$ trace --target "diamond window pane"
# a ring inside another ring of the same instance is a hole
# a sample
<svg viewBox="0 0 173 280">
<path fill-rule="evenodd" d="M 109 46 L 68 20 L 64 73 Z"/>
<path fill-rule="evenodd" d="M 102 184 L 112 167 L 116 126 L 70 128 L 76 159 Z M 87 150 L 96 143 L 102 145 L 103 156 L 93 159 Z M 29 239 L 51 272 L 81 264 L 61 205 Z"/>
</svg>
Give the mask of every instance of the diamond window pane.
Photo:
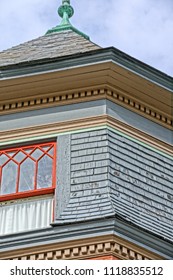
<svg viewBox="0 0 173 280">
<path fill-rule="evenodd" d="M 2 168 L 2 173 L 1 184 L 0 193 L 4 195 L 4 194 L 8 194 L 15 193 L 16 191 L 17 173 L 18 169 L 18 165 L 16 165 L 12 160 Z"/>
<path fill-rule="evenodd" d="M 34 189 L 35 170 L 35 162 L 29 158 L 28 158 L 23 162 L 22 163 L 20 169 L 19 189 L 19 192 L 22 192 L 32 190 Z"/>
<path fill-rule="evenodd" d="M 14 157 L 15 160 L 20 163 L 26 156 L 23 152 L 18 152 L 20 153 L 17 153 Z"/>
<path fill-rule="evenodd" d="M 47 146 L 41 146 L 41 148 L 45 151 L 47 151 L 50 147 L 50 145 L 45 145 Z"/>
<path fill-rule="evenodd" d="M 43 152 L 39 149 L 38 148 L 31 154 L 31 158 L 32 157 L 37 160 L 43 155 Z"/>
<path fill-rule="evenodd" d="M 8 152 L 8 154 L 10 157 L 14 157 L 12 156 L 17 152 L 15 151 L 11 152 Z"/>
<path fill-rule="evenodd" d="M 51 148 L 48 153 L 50 155 L 53 157 L 54 149 L 55 148 Z"/>
<path fill-rule="evenodd" d="M 35 149 L 33 148 L 30 148 L 26 149 L 22 149 L 28 154 L 29 154 Z"/>
<path fill-rule="evenodd" d="M 37 189 L 43 188 L 47 188 L 52 187 L 52 176 L 53 160 L 48 156 L 46 155 L 45 154 L 41 160 L 39 160 L 38 165 L 37 183 Z"/>
</svg>

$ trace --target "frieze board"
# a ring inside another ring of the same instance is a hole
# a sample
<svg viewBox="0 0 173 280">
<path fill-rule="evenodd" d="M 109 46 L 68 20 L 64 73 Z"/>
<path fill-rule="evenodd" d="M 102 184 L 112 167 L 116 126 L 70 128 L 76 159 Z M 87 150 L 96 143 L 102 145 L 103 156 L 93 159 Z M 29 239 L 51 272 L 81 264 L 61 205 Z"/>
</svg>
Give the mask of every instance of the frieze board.
<svg viewBox="0 0 173 280">
<path fill-rule="evenodd" d="M 122 260 L 151 260 L 164 259 L 160 256 L 142 248 L 126 241 L 118 237 L 114 236 L 105 236 L 103 237 L 97 237 L 88 239 L 80 240 L 74 242 L 60 243 L 36 247 L 20 250 L 3 253 L 0 254 L 0 259 L 20 260 L 57 260 L 64 259 L 68 260 L 79 259 L 89 259 L 95 257 L 110 255 L 114 256 Z"/>
<path fill-rule="evenodd" d="M 97 100 L 105 98 L 139 114 L 157 123 L 170 129 L 173 129 L 173 121 L 172 117 L 167 115 L 160 111 L 155 110 L 151 107 L 137 101 L 129 96 L 129 95 L 124 93 L 118 89 L 112 90 L 112 87 L 107 86 L 107 88 L 96 89 L 92 90 L 78 91 L 73 93 L 63 92 L 56 95 L 40 97 L 27 100 L 28 99 L 17 101 L 18 100 L 8 103 L 0 103 L 0 115 L 8 114 L 25 111 L 45 108 L 50 107 L 76 103 Z"/>
<path fill-rule="evenodd" d="M 124 137 L 130 137 L 130 139 L 134 141 L 138 141 L 142 145 L 147 145 L 148 148 L 153 149 L 157 152 L 162 154 L 172 159 L 173 154 L 172 145 L 163 142 L 145 133 L 138 130 L 131 126 L 113 118 L 107 115 L 100 116 L 94 117 L 79 119 L 81 120 L 75 120 L 63 122 L 53 123 L 39 126 L 35 126 L 19 129 L 7 131 L 0 132 L 0 146 L 8 145 L 18 143 L 24 143 L 30 141 L 36 141 L 37 139 L 41 140 L 55 138 L 59 135 L 62 134 L 78 133 L 77 132 L 86 130 L 87 131 L 97 129 L 108 128 L 115 129 L 119 133 L 124 133 Z"/>
</svg>

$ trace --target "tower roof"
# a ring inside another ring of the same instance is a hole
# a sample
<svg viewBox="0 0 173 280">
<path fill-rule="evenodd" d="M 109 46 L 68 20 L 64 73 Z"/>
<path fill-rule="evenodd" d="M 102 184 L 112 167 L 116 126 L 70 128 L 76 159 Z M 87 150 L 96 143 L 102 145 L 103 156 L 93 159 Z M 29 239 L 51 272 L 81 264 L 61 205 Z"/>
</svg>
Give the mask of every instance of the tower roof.
<svg viewBox="0 0 173 280">
<path fill-rule="evenodd" d="M 0 53 L 0 67 L 14 65 L 19 64 L 25 62 L 29 62 L 38 60 L 42 59 L 55 58 L 62 57 L 68 55 L 84 53 L 89 51 L 94 50 L 100 49 L 100 47 L 90 41 L 72 30 L 64 30 L 64 31 L 52 33 L 49 34 L 19 45 L 6 50 Z"/>
<path fill-rule="evenodd" d="M 30 62 L 35 61 L 42 59 L 49 59 L 61 57 L 68 55 L 78 54 L 88 52 L 88 51 L 100 49 L 100 47 L 90 41 L 89 37 L 77 29 L 71 24 L 69 19 L 74 13 L 73 7 L 70 4 L 70 0 L 62 0 L 62 5 L 58 8 L 58 13 L 62 19 L 61 23 L 57 26 L 47 31 L 45 35 L 38 38 L 30 41 L 11 48 L 4 51 L 0 52 L 0 67 L 14 65 L 26 62 Z"/>
</svg>

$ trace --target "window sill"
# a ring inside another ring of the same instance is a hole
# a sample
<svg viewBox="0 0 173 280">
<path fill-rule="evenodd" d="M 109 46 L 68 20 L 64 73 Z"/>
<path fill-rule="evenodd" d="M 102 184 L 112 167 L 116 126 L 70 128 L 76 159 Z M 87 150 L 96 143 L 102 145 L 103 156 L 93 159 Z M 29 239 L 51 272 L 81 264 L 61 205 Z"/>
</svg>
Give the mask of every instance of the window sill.
<svg viewBox="0 0 173 280">
<path fill-rule="evenodd" d="M 24 198 L 33 197 L 47 194 L 51 194 L 54 193 L 55 188 L 48 188 L 44 189 L 38 189 L 36 190 L 23 192 L 15 194 L 3 195 L 0 196 L 0 202 L 6 201 L 19 199 Z"/>
</svg>

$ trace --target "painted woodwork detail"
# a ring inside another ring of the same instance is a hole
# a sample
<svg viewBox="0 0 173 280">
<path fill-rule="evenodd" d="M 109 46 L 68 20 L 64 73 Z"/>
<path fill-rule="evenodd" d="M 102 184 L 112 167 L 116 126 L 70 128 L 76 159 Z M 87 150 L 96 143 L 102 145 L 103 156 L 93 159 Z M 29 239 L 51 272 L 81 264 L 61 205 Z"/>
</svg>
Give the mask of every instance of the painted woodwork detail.
<svg viewBox="0 0 173 280">
<path fill-rule="evenodd" d="M 150 119 L 170 129 L 172 129 L 173 122 L 172 118 L 167 116 L 160 112 L 149 107 L 142 103 L 131 98 L 124 93 L 124 94 L 116 90 L 102 88 L 98 89 L 90 90 L 76 92 L 72 93 L 72 92 L 68 93 L 68 92 L 59 93 L 53 96 L 45 96 L 41 98 L 40 97 L 32 99 L 16 101 L 8 103 L 0 104 L 0 114 L 5 114 L 14 113 L 18 112 L 49 107 L 75 103 L 82 102 L 97 100 L 105 98 L 114 102 L 145 117 Z"/>
<path fill-rule="evenodd" d="M 117 130 L 131 137 L 165 153 L 173 157 L 172 145 L 163 142 L 131 126 L 104 114 L 103 116 L 101 116 L 79 119 L 81 120 L 76 120 L 54 123 L 38 126 L 29 127 L 15 130 L 5 131 L 0 132 L 0 143 L 5 143 L 5 145 L 10 144 L 11 140 L 14 144 L 14 141 L 19 142 L 24 142 L 30 140 L 32 134 L 32 140 L 39 138 L 39 139 L 52 137 L 56 137 L 60 133 L 69 132 L 67 133 L 73 132 L 80 129 L 91 129 L 94 127 L 101 128 L 106 126 Z"/>
<path fill-rule="evenodd" d="M 48 193 L 52 192 L 55 187 L 55 167 L 56 143 L 46 143 L 44 144 L 25 146 L 18 148 L 12 148 L 4 150 L 0 150 L 0 201 L 10 200 L 11 199 L 38 195 L 42 194 L 48 190 Z"/>
<path fill-rule="evenodd" d="M 62 259 L 66 260 L 83 259 L 108 259 L 131 260 L 151 260 L 164 259 L 156 254 L 150 252 L 137 246 L 127 242 L 127 241 L 124 242 L 118 238 L 114 237 L 113 239 L 111 238 L 104 241 L 99 242 L 95 240 L 95 242 L 87 240 L 83 240 L 83 242 L 79 241 L 74 245 L 70 244 L 61 246 L 61 244 L 51 244 L 51 248 L 42 246 L 42 247 L 24 249 L 19 252 L 12 251 L 5 253 L 5 252 L 0 254 L 0 259 L 21 260 L 58 260 Z M 76 244 L 79 243 L 79 245 Z"/>
</svg>

